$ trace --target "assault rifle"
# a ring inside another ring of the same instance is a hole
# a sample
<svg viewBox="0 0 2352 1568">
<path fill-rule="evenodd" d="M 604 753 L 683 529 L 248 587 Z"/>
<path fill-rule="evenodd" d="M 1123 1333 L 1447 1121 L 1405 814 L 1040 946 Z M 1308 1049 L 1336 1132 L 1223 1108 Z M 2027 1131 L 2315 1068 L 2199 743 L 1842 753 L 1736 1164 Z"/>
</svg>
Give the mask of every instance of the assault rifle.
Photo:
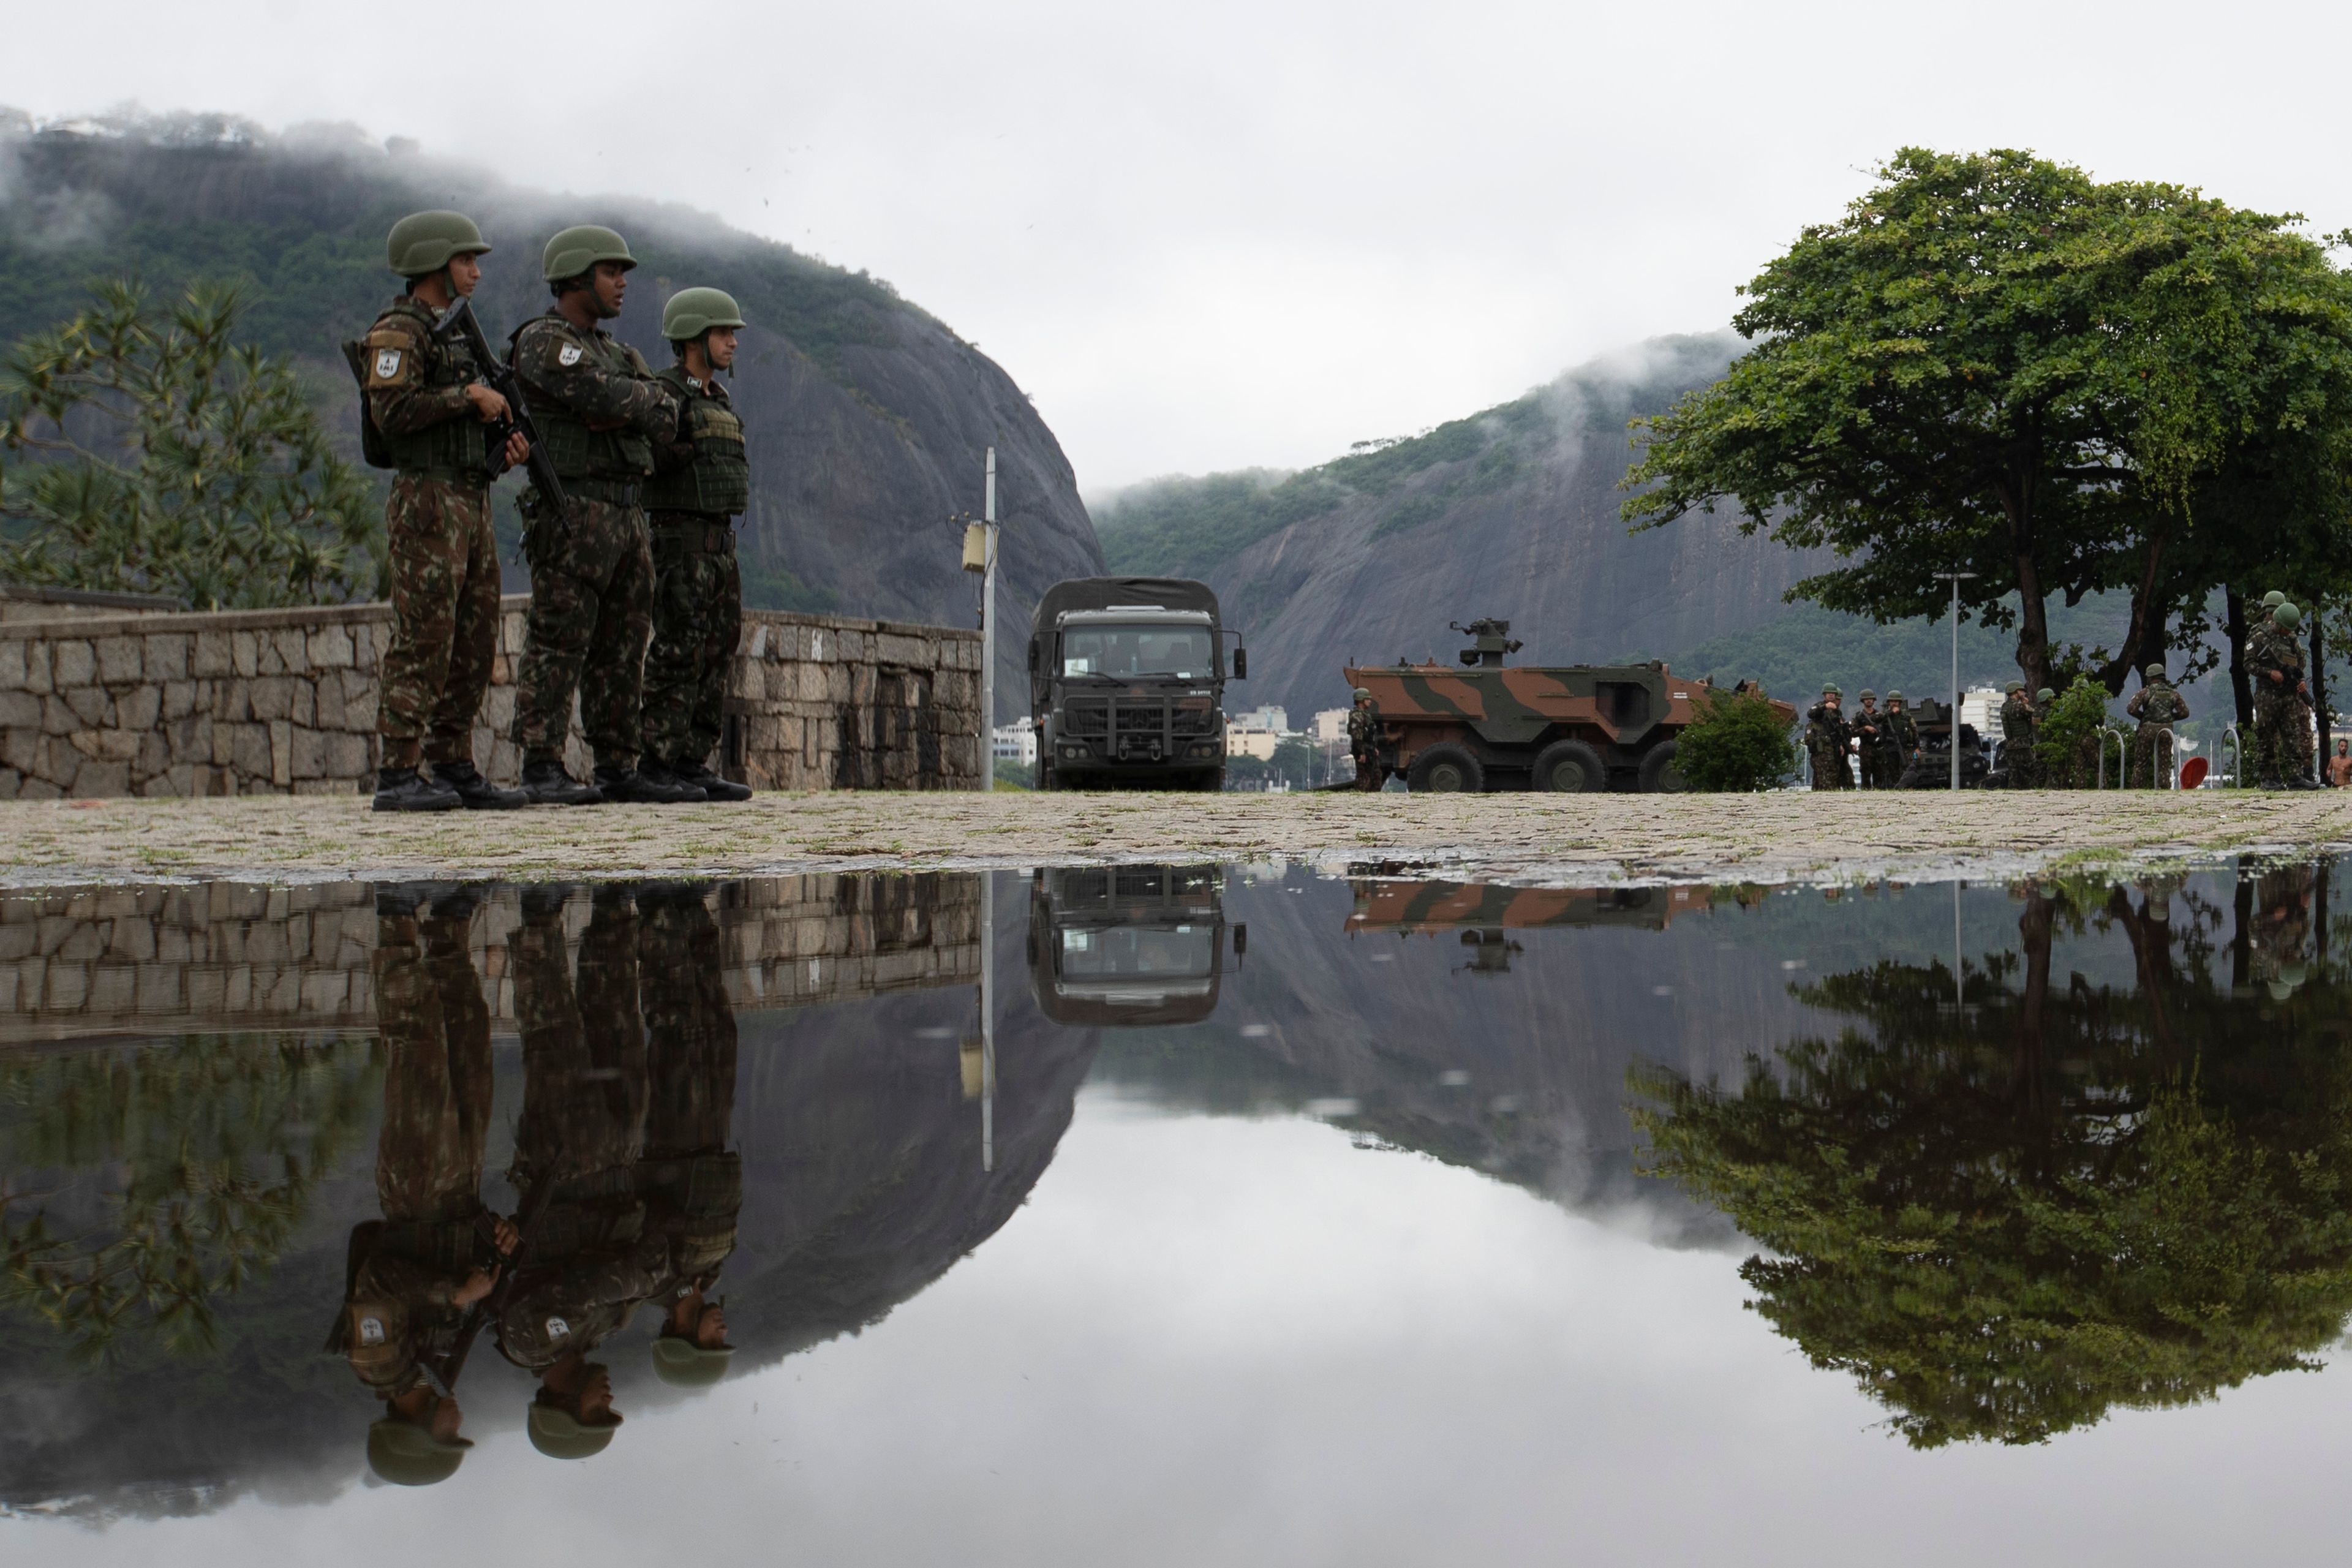
<svg viewBox="0 0 2352 1568">
<path fill-rule="evenodd" d="M 531 418 L 518 378 L 511 367 L 496 354 L 466 298 L 459 298 L 440 318 L 433 330 L 436 336 L 462 341 L 470 350 L 486 384 L 506 399 L 509 413 L 504 419 L 491 422 L 493 436 L 489 471 L 494 478 L 507 469 L 504 449 L 509 436 L 520 432 L 530 446 L 526 463 L 530 481 L 545 503 L 560 517 L 566 507 L 565 491 Z"/>
</svg>

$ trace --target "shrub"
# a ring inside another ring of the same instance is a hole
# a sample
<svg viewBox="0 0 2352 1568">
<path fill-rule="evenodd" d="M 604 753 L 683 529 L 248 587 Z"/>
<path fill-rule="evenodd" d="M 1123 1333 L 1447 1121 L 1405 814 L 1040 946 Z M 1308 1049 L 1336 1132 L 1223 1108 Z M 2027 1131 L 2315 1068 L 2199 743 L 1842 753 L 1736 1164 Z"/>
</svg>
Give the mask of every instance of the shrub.
<svg viewBox="0 0 2352 1568">
<path fill-rule="evenodd" d="M 2098 778 L 2098 731 L 2108 724 L 2108 692 L 2090 675 L 2080 675 L 2053 700 L 2050 712 L 2042 719 L 2034 750 L 2042 767 L 2043 786 L 2054 788 L 2091 788 Z"/>
<path fill-rule="evenodd" d="M 1693 790 L 1715 793 L 1750 793 L 1774 788 L 1794 778 L 1797 750 L 1780 716 L 1760 692 L 1701 691 L 1696 719 L 1680 735 L 1675 764 Z"/>
</svg>

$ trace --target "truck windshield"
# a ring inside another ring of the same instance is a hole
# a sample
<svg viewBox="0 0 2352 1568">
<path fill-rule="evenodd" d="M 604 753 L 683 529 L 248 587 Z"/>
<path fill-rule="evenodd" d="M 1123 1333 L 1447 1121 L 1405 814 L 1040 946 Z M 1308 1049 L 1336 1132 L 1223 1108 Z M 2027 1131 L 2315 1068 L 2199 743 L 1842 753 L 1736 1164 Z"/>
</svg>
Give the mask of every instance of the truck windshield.
<svg viewBox="0 0 2352 1568">
<path fill-rule="evenodd" d="M 1213 925 L 1159 927 L 1121 926 L 1097 930 L 1066 929 L 1062 931 L 1061 974 L 1069 981 L 1093 980 L 1203 977 L 1213 973 L 1217 954 L 1217 931 Z"/>
<path fill-rule="evenodd" d="M 1215 674 L 1214 641 L 1207 626 L 1149 625 L 1093 625 L 1065 629 L 1062 641 L 1063 675 L 1126 678 L 1157 676 L 1190 679 L 1208 679 Z"/>
</svg>

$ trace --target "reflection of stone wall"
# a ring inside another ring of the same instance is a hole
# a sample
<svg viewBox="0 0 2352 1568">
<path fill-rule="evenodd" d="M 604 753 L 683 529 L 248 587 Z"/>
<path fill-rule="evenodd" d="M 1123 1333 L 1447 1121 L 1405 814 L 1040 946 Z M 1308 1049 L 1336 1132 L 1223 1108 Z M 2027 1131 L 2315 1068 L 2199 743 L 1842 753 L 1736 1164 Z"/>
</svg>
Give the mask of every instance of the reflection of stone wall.
<svg viewBox="0 0 2352 1568">
<path fill-rule="evenodd" d="M 376 765 L 377 673 L 391 626 L 386 605 L 205 614 L 58 614 L 43 619 L 0 620 L 0 797 L 357 793 Z M 728 701 L 730 729 L 716 765 L 762 788 L 977 787 L 977 633 L 833 616 L 750 612 Z M 475 725 L 474 758 L 493 779 L 514 783 L 522 760 L 509 739 L 527 597 L 507 598 L 492 684 Z M 589 766 L 574 721 L 566 758 L 582 777 Z"/>
<path fill-rule="evenodd" d="M 0 894 L 0 1046 L 87 1037 L 247 1030 L 374 1029 L 373 969 L 377 923 L 370 885 L 338 881 L 287 889 L 222 883 L 187 887 L 31 890 Z M 979 880 L 971 875 L 856 878 L 809 876 L 747 879 L 722 885 L 718 905 L 726 990 L 733 1005 L 746 1010 L 843 1000 L 898 989 L 978 982 Z M 498 889 L 474 918 L 475 958 L 495 1017 L 514 1017 L 506 942 L 521 919 L 516 889 Z M 575 942 L 589 916 L 585 888 L 572 898 L 564 915 Z"/>
</svg>

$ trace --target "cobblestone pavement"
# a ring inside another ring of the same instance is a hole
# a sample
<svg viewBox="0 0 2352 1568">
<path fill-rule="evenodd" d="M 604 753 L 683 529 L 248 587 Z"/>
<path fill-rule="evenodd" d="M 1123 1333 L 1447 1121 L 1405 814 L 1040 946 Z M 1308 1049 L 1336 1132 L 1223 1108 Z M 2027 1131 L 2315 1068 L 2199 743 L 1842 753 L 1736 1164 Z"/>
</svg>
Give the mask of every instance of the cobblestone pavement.
<svg viewBox="0 0 2352 1568">
<path fill-rule="evenodd" d="M 1619 880 L 1849 881 L 1881 876 L 1925 879 L 2352 846 L 2352 793 L 2199 792 L 2184 795 L 2064 793 L 1715 796 L 1032 794 L 765 793 L 746 805 L 629 806 L 420 816 L 375 816 L 361 799 L 281 797 L 0 803 L 0 883 L 20 886 L 187 876 L 291 882 L 391 874 L 548 878 L 655 872 L 731 875 L 826 870 L 940 868 L 1119 861 L 1301 860 L 1335 872 L 1373 862 L 1517 880 L 1593 883 Z"/>
</svg>

